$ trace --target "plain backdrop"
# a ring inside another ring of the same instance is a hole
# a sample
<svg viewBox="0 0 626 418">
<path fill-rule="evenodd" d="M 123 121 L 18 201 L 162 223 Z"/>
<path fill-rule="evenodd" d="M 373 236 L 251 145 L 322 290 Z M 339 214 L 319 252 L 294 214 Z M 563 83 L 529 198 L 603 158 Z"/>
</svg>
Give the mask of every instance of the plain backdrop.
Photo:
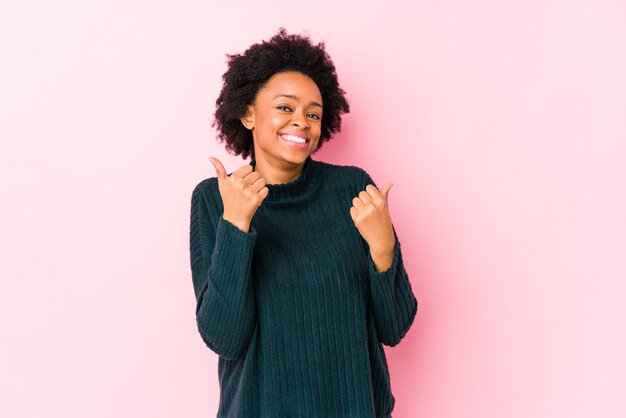
<svg viewBox="0 0 626 418">
<path fill-rule="evenodd" d="M 394 418 L 518 418 L 587 417 L 620 418 L 626 416 L 626 2 L 605 0 L 397 1 L 318 0 L 309 2 L 120 1 L 22 1 L 0 2 L 0 417 L 129 418 L 211 417 L 218 408 L 217 356 L 204 345 L 197 330 L 188 249 L 190 196 L 196 183 L 215 174 L 207 157 L 216 155 L 230 171 L 247 162 L 226 153 L 210 126 L 227 54 L 243 52 L 249 45 L 272 36 L 281 27 L 326 43 L 352 107 L 341 131 L 313 159 L 365 168 L 379 185 L 391 180 L 390 205 L 411 282 L 420 304 L 415 324 L 399 346 L 386 349 L 396 403 Z"/>
</svg>

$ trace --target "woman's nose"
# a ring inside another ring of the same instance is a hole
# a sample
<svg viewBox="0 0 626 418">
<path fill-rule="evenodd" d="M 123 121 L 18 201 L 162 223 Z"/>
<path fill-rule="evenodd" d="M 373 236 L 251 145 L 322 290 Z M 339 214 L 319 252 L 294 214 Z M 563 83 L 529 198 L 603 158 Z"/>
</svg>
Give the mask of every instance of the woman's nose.
<svg viewBox="0 0 626 418">
<path fill-rule="evenodd" d="M 292 125 L 297 126 L 304 129 L 305 128 L 309 127 L 308 123 L 304 114 L 299 112 L 293 112 L 292 121 Z"/>
</svg>

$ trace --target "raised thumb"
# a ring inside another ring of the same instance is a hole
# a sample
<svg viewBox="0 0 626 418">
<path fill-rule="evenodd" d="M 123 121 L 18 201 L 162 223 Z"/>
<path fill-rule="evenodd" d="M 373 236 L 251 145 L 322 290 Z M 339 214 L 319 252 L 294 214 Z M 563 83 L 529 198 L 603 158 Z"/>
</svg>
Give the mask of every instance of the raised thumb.
<svg viewBox="0 0 626 418">
<path fill-rule="evenodd" d="M 387 199 L 388 201 L 388 196 L 389 192 L 393 185 L 392 183 L 388 183 L 384 185 L 380 188 L 381 195 L 382 194 L 386 201 Z"/>
<path fill-rule="evenodd" d="M 222 180 L 228 177 L 225 169 L 222 163 L 218 159 L 213 157 L 209 157 L 210 160 L 214 167 L 216 171 L 218 180 Z"/>
</svg>

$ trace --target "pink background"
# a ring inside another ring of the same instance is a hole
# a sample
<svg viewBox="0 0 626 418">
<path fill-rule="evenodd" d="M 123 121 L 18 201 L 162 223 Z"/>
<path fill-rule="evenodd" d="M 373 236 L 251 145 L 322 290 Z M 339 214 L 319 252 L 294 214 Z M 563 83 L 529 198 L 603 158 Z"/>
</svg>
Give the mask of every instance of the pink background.
<svg viewBox="0 0 626 418">
<path fill-rule="evenodd" d="M 624 1 L 387 1 L 366 5 L 359 1 L 253 2 L 138 1 L 61 1 L 4 1 L 0 6 L 0 196 L 0 417 L 128 418 L 214 417 L 218 406 L 217 358 L 202 342 L 196 330 L 188 250 L 189 207 L 192 188 L 202 179 L 215 175 L 207 156 L 218 156 L 231 171 L 244 163 L 215 142 L 210 123 L 228 53 L 242 52 L 251 43 L 271 37 L 281 24 L 294 33 L 308 30 L 314 40 L 325 40 L 353 108 L 341 133 L 313 158 L 364 167 L 379 184 L 396 183 L 390 194 L 392 217 L 402 243 L 406 265 L 420 305 L 415 324 L 401 345 L 387 350 L 396 402 L 394 418 L 626 417 L 626 5 Z"/>
</svg>

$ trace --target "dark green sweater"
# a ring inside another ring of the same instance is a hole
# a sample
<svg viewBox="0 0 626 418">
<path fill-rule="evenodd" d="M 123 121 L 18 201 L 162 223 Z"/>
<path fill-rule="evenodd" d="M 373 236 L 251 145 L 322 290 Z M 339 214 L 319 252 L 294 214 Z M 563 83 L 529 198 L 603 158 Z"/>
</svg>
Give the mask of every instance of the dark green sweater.
<svg viewBox="0 0 626 418">
<path fill-rule="evenodd" d="M 376 273 L 366 242 L 355 227 L 349 212 L 353 198 L 369 184 L 374 184 L 369 175 L 360 168 L 328 164 L 308 157 L 301 176 L 287 184 L 268 185 L 269 194 L 253 217 L 249 233 L 245 233 L 223 218 L 223 206 L 215 176 L 200 182 L 193 191 L 191 206 L 190 249 L 193 284 L 197 302 L 196 315 L 199 332 L 207 346 L 219 355 L 218 373 L 221 390 L 218 417 L 241 418 L 388 418 L 395 404 L 383 344 L 393 346 L 399 343 L 411 326 L 417 311 L 417 303 L 404 267 L 397 235 L 392 266 L 384 272 Z"/>
</svg>

